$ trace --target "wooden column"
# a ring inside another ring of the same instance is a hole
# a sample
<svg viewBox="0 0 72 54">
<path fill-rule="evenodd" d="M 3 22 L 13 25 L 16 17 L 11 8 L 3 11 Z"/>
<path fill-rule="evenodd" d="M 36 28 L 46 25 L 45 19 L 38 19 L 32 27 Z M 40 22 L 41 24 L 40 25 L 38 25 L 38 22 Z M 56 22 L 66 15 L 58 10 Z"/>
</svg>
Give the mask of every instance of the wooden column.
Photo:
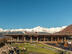
<svg viewBox="0 0 72 54">
<path fill-rule="evenodd" d="M 37 37 L 37 43 L 38 41 L 38 35 Z"/>
<path fill-rule="evenodd" d="M 11 35 L 10 41 L 12 45 L 12 43 L 13 39 Z"/>
<path fill-rule="evenodd" d="M 62 38 L 62 42 L 64 42 L 63 37 Z"/>
<path fill-rule="evenodd" d="M 58 40 L 59 42 L 59 38 L 58 36 Z"/>
<path fill-rule="evenodd" d="M 24 42 L 26 42 L 26 37 L 24 35 Z"/>
<path fill-rule="evenodd" d="M 59 37 L 57 37 L 57 39 L 56 46 L 60 45 L 58 44 L 59 42 Z"/>
<path fill-rule="evenodd" d="M 30 36 L 30 43 L 32 43 L 32 36 Z"/>
<path fill-rule="evenodd" d="M 72 47 L 72 41 L 71 43 L 71 49 Z"/>
<path fill-rule="evenodd" d="M 45 35 L 44 38 L 44 43 L 46 39 L 45 40 Z"/>
<path fill-rule="evenodd" d="M 17 38 L 17 41 L 19 41 L 19 35 Z"/>
<path fill-rule="evenodd" d="M 59 37 L 57 37 L 57 42 L 59 42 Z"/>
<path fill-rule="evenodd" d="M 53 41 L 53 37 L 51 37 L 51 41 Z"/>
<path fill-rule="evenodd" d="M 13 40 L 11 35 L 11 42 Z"/>
<path fill-rule="evenodd" d="M 64 39 L 65 43 L 67 41 L 65 36 Z"/>
<path fill-rule="evenodd" d="M 56 42 L 56 38 L 55 36 L 55 40 Z"/>
<path fill-rule="evenodd" d="M 64 47 L 68 47 L 68 45 L 66 37 L 64 37 Z"/>
<path fill-rule="evenodd" d="M 22 36 L 22 41 L 21 39 L 22 43 L 24 40 L 24 36 Z"/>
</svg>

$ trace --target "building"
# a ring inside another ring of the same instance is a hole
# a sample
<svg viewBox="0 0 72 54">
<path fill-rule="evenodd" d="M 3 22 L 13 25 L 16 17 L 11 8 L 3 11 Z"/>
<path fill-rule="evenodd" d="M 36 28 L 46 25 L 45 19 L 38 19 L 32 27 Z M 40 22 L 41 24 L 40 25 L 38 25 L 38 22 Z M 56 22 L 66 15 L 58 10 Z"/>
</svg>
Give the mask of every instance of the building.
<svg viewBox="0 0 72 54">
<path fill-rule="evenodd" d="M 10 42 L 15 42 L 13 43 L 18 42 L 28 42 L 33 43 L 31 42 L 44 43 L 52 43 L 56 44 L 63 43 L 66 45 L 68 41 L 72 42 L 72 25 L 69 25 L 69 26 L 62 30 L 62 31 L 51 34 L 52 33 L 40 32 L 27 32 L 25 31 L 24 33 L 19 31 L 20 32 L 3 32 L 3 35 L 10 37 L 11 38 L 7 41 Z"/>
<path fill-rule="evenodd" d="M 0 34 L 0 48 L 1 46 L 2 48 L 3 44 L 4 46 L 7 41 L 8 37 L 4 36 L 5 35 Z"/>
</svg>

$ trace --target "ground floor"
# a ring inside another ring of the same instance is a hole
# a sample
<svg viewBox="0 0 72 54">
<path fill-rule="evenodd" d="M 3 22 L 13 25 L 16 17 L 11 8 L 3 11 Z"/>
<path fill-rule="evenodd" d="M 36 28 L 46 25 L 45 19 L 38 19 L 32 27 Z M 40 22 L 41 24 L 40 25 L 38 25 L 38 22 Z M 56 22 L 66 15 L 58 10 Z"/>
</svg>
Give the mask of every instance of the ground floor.
<svg viewBox="0 0 72 54">
<path fill-rule="evenodd" d="M 64 43 L 64 46 L 67 46 L 68 37 L 66 36 L 48 36 L 42 35 L 38 36 L 34 36 L 30 35 L 32 36 L 28 35 L 10 35 L 9 37 L 11 38 L 7 41 L 10 42 L 27 42 L 34 43 L 32 42 L 43 43 L 53 43 L 57 45 L 60 43 Z"/>
</svg>

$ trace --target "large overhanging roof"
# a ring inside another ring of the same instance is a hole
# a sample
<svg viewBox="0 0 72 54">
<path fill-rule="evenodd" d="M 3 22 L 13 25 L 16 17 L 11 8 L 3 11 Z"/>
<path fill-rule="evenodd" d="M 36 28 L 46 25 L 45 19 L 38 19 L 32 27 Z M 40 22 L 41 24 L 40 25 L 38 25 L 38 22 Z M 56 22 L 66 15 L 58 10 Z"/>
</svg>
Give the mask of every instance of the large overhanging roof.
<svg viewBox="0 0 72 54">
<path fill-rule="evenodd" d="M 63 35 L 72 36 L 72 24 L 70 25 L 61 31 L 53 34 L 54 35 Z"/>
<path fill-rule="evenodd" d="M 8 37 L 5 36 L 0 33 L 0 43 L 6 40 Z"/>
<path fill-rule="evenodd" d="M 24 33 L 19 31 L 15 32 L 2 32 L 3 35 L 24 35 Z"/>
<path fill-rule="evenodd" d="M 30 36 L 35 35 L 33 36 L 42 35 L 50 35 L 50 33 L 44 32 L 22 32 L 18 31 L 20 32 L 2 32 L 2 34 L 7 35 L 32 35 Z"/>
<path fill-rule="evenodd" d="M 28 32 L 30 33 L 26 33 L 26 35 L 36 35 L 34 36 L 41 35 L 50 35 L 50 33 L 44 32 Z"/>
</svg>

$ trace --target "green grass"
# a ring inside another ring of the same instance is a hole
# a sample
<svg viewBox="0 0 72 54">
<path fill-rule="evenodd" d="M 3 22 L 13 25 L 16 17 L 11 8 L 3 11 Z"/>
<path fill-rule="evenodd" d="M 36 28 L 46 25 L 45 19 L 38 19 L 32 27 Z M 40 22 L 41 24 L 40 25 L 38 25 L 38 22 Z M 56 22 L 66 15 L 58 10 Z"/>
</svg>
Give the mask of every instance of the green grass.
<svg viewBox="0 0 72 54">
<path fill-rule="evenodd" d="M 52 48 L 47 45 L 40 44 L 34 43 L 33 44 L 27 43 L 19 43 L 21 44 L 17 43 L 19 44 L 12 44 L 12 46 L 17 47 L 21 48 L 19 49 L 26 48 L 27 48 L 27 52 L 23 53 L 26 54 L 31 53 L 44 54 L 59 54 L 59 52 L 56 52 L 58 51 L 54 48 Z M 44 49 L 44 47 L 45 47 L 45 48 Z"/>
</svg>

